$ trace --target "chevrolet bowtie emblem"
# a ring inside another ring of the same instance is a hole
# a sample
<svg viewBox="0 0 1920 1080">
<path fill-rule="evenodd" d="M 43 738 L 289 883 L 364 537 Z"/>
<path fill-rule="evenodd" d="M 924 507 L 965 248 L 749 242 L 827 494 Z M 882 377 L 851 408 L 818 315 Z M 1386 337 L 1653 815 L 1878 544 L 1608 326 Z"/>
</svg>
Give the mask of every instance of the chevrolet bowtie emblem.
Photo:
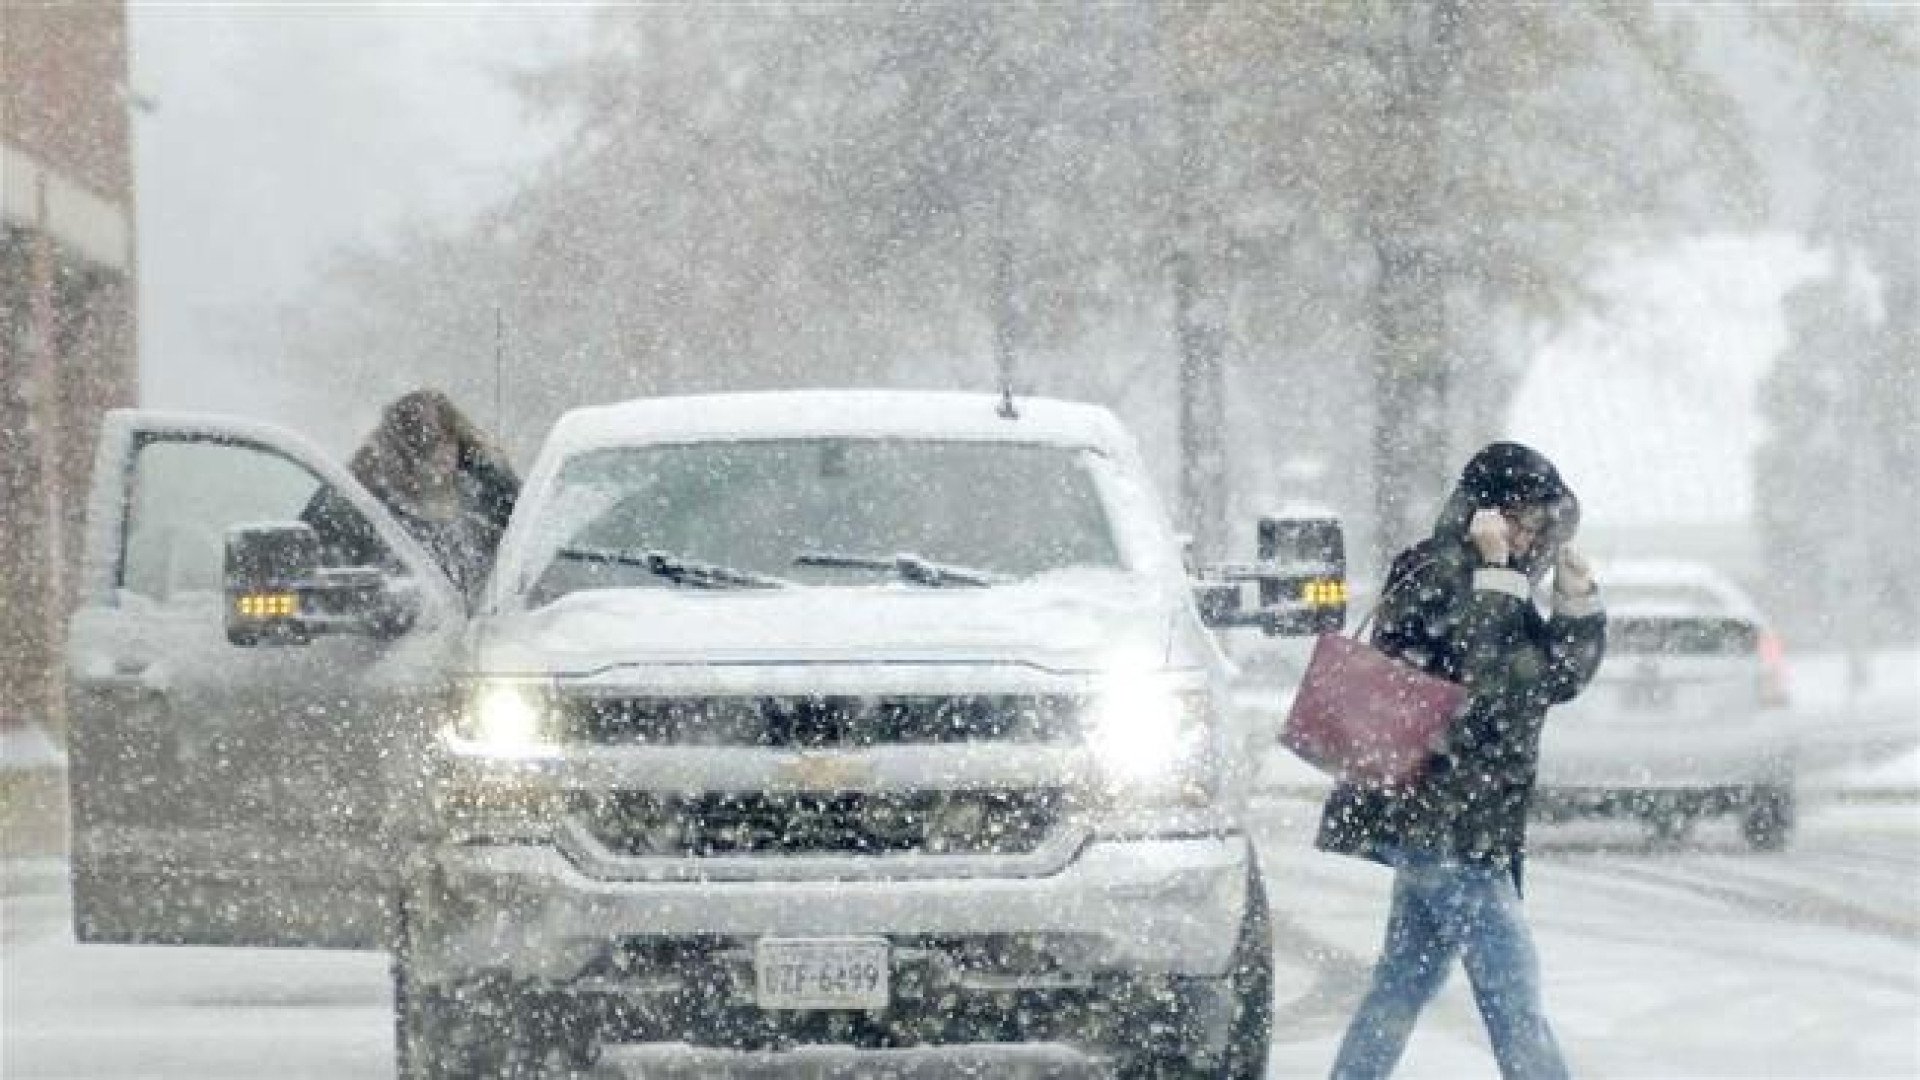
<svg viewBox="0 0 1920 1080">
<path fill-rule="evenodd" d="M 775 767 L 781 786 L 802 790 L 838 790 L 858 786 L 872 777 L 873 769 L 869 763 L 859 758 L 839 753 L 802 753 L 782 761 Z"/>
</svg>

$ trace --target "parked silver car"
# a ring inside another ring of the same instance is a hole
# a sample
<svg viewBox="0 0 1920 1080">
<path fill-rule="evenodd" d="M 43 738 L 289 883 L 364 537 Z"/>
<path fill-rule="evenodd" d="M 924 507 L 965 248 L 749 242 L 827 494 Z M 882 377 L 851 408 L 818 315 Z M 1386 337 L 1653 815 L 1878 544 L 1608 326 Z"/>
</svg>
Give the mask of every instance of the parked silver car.
<svg viewBox="0 0 1920 1080">
<path fill-rule="evenodd" d="M 1795 756 L 1790 719 L 1786 662 L 1782 645 L 1755 603 L 1731 580 L 1709 567 L 1687 561 L 1614 562 L 1599 568 L 1609 615 L 1607 654 L 1593 682 L 1578 699 L 1554 709 L 1543 736 L 1537 809 L 1544 818 L 1564 818 L 1585 813 L 1642 817 L 1662 837 L 1680 837 L 1703 815 L 1738 814 L 1743 835 L 1754 848 L 1774 850 L 1786 845 L 1795 823 Z"/>
</svg>

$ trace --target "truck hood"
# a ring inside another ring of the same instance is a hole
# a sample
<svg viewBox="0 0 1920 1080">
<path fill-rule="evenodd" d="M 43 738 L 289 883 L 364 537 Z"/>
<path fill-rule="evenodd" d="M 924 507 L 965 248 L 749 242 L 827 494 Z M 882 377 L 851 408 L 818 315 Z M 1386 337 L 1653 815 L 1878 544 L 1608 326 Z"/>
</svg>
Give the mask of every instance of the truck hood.
<svg viewBox="0 0 1920 1080">
<path fill-rule="evenodd" d="M 1038 580 L 986 588 L 932 588 L 909 584 L 851 588 L 800 588 L 773 590 L 620 589 L 574 593 L 536 611 L 488 616 L 475 625 L 474 669 L 482 673 L 588 676 L 636 665 L 909 664 L 1018 664 L 1061 672 L 1097 671 L 1123 660 L 1177 668 L 1207 664 L 1192 633 L 1181 633 L 1186 597 L 1140 574 L 1089 571 L 1052 574 Z"/>
</svg>

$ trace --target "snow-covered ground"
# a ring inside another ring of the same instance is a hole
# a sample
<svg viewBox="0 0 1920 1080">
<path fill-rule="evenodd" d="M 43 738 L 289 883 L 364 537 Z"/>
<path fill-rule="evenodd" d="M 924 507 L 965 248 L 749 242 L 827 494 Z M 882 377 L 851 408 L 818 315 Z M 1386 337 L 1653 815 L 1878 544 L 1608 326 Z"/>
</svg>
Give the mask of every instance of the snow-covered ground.
<svg viewBox="0 0 1920 1080">
<path fill-rule="evenodd" d="M 1644 1080 L 1692 1077 L 1892 1080 L 1920 1075 L 1920 803 L 1809 805 L 1794 847 L 1778 855 L 1752 855 L 1727 824 L 1709 824 L 1685 845 L 1650 845 L 1636 829 L 1594 823 L 1544 828 L 1529 873 L 1529 911 L 1539 939 L 1551 1013 L 1577 1076 Z M 63 861 L 37 858 L 1 863 L 0 1074 L 11 1080 L 240 1080 L 390 1077 L 391 1020 L 385 958 L 379 954 L 79 946 L 70 941 Z M 1278 1012 L 1271 1077 L 1324 1076 L 1378 947 L 1389 876 L 1370 864 L 1317 852 L 1309 844 L 1318 806 L 1310 799 L 1284 796 L 1260 804 L 1255 830 L 1275 907 Z M 1399 1076 L 1411 1080 L 1461 1080 L 1495 1073 L 1463 978 L 1456 974 L 1417 1030 Z M 593 1078 L 711 1075 L 712 1059 L 664 1072 L 672 1053 L 621 1050 Z M 986 1062 L 967 1076 L 1008 1076 L 1011 1071 Z M 955 1075 L 942 1068 L 894 1075 Z"/>
<path fill-rule="evenodd" d="M 1528 901 L 1548 981 L 1550 1009 L 1578 1076 L 1630 1078 L 1912 1078 L 1920 1072 L 1920 654 L 1907 651 L 1876 655 L 1868 683 L 1854 689 L 1840 657 L 1800 658 L 1794 674 L 1804 749 L 1802 824 L 1788 852 L 1751 854 L 1727 821 L 1704 823 L 1685 844 L 1654 844 L 1632 823 L 1589 822 L 1536 828 Z M 0 1077 L 12 1080 L 390 1077 L 391 1016 L 385 957 L 380 954 L 80 946 L 71 942 L 64 861 L 42 857 L 0 860 Z M 1278 969 L 1273 1077 L 1323 1076 L 1379 944 L 1390 878 L 1378 867 L 1312 850 L 1318 777 L 1277 749 L 1265 763 L 1270 792 L 1257 804 L 1254 826 L 1274 902 Z M 1465 983 L 1457 974 L 1413 1037 L 1400 1077 L 1446 1080 L 1495 1074 Z M 612 1053 L 595 1078 L 707 1074 L 712 1063 L 653 1050 Z M 57 765 L 44 745 L 15 740 L 4 747 L 9 764 Z M 1013 1075 L 991 1058 L 962 1075 Z"/>
<path fill-rule="evenodd" d="M 1761 1078 L 1913 1077 L 1920 1071 L 1920 807 L 1828 804 L 1811 811 L 1793 848 L 1781 856 L 1750 855 L 1728 824 L 1709 825 L 1685 846 L 1650 845 L 1634 827 L 1585 823 L 1539 829 L 1529 873 L 1528 909 L 1538 937 L 1551 1014 L 1576 1076 L 1664 1079 L 1691 1077 Z M 1359 862 L 1313 852 L 1307 846 L 1318 805 L 1309 800 L 1277 801 L 1264 850 L 1277 908 L 1290 914 L 1275 924 L 1280 954 L 1307 958 L 1278 989 L 1284 1018 L 1276 1034 L 1273 1076 L 1323 1076 L 1378 948 L 1387 898 L 1388 872 Z M 1399 1077 L 1491 1077 L 1495 1072 L 1465 981 L 1457 972 L 1415 1034 Z"/>
</svg>

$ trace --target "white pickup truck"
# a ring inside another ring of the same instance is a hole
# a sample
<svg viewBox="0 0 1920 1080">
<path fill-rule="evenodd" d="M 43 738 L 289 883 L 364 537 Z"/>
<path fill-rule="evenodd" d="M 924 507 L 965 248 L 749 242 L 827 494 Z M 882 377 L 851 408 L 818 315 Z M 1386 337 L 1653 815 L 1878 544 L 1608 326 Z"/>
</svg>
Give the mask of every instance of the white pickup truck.
<svg viewBox="0 0 1920 1080">
<path fill-rule="evenodd" d="M 1263 1076 L 1272 1006 L 1266 892 L 1240 817 L 1252 762 L 1275 734 L 1236 727 L 1222 707 L 1229 667 L 1205 622 L 1304 634 L 1345 617 L 1337 522 L 1276 523 L 1299 551 L 1195 580 L 1130 437 L 1104 408 L 1056 401 L 939 393 L 815 391 L 643 400 L 567 413 L 532 465 L 484 595 L 470 604 L 348 473 L 286 431 L 227 419 L 116 411 L 105 422 L 91 501 L 84 593 L 69 639 L 75 929 L 81 941 L 392 949 L 399 1075 L 432 1078 L 544 1075 L 587 1067 L 605 1043 L 662 1042 L 769 1052 L 817 1043 L 879 1053 L 979 1044 L 1065 1048 L 1128 1075 Z M 300 509 L 328 490 L 360 512 L 389 551 L 376 566 L 324 567 Z M 1257 578 L 1259 599 L 1237 605 L 1237 588 Z"/>
</svg>

